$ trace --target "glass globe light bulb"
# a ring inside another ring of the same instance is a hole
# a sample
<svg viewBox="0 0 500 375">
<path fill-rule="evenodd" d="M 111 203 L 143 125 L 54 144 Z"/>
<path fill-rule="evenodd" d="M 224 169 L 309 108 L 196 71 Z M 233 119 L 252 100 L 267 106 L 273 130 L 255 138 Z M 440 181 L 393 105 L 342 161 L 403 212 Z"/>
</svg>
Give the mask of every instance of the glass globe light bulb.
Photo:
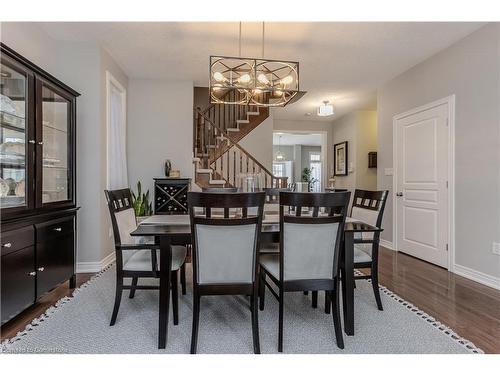
<svg viewBox="0 0 500 375">
<path fill-rule="evenodd" d="M 257 78 L 259 82 L 260 82 L 267 85 L 268 83 L 269 85 L 269 80 L 264 73 L 260 73 Z"/>
<path fill-rule="evenodd" d="M 287 76 L 282 79 L 281 78 L 281 83 L 285 85 L 291 84 L 293 81 L 293 77 L 290 75 Z"/>
<path fill-rule="evenodd" d="M 222 73 L 218 72 L 215 72 L 213 75 L 214 79 L 219 82 L 224 81 L 225 79 L 225 78 Z"/>
<path fill-rule="evenodd" d="M 247 73 L 243 74 L 243 75 L 239 77 L 238 81 L 241 83 L 247 83 L 251 81 L 251 78 L 249 74 Z"/>
</svg>

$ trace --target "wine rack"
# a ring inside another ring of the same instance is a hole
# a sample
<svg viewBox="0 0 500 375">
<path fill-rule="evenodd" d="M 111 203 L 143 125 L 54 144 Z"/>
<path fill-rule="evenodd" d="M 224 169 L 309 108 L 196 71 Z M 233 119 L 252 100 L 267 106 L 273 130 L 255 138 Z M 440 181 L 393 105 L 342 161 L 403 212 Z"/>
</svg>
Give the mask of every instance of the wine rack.
<svg viewBox="0 0 500 375">
<path fill-rule="evenodd" d="M 190 189 L 190 179 L 186 178 L 155 178 L 154 189 L 154 214 L 188 214 L 188 209 L 187 194 Z"/>
</svg>

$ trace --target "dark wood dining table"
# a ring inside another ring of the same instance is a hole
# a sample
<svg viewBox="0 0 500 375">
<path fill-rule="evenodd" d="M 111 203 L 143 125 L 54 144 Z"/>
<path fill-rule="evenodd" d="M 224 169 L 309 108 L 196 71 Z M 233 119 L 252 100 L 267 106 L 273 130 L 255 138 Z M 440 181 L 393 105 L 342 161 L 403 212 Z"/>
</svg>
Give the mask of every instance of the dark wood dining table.
<svg viewBox="0 0 500 375">
<path fill-rule="evenodd" d="M 157 222 L 153 220 L 140 224 L 130 235 L 135 236 L 149 236 L 154 237 L 160 248 L 159 267 L 159 279 L 160 283 L 159 292 L 159 322 L 158 349 L 166 348 L 168 333 L 168 320 L 169 314 L 170 292 L 171 245 L 182 245 L 191 244 L 191 228 L 189 224 L 189 215 L 160 215 Z M 342 283 L 344 330 L 347 335 L 354 335 L 354 251 L 354 233 L 371 232 L 380 232 L 382 229 L 357 221 L 346 221 L 344 232 L 344 242 L 342 258 L 345 271 L 345 276 Z M 279 242 L 279 223 L 275 222 L 264 221 L 262 225 L 261 242 Z"/>
</svg>

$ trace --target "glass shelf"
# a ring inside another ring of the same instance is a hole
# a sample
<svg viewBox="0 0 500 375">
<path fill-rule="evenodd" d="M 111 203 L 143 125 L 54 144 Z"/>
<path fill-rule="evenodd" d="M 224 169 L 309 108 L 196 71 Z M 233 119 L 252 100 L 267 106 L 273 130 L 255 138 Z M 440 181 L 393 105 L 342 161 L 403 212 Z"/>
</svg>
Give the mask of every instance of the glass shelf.
<svg viewBox="0 0 500 375">
<path fill-rule="evenodd" d="M 1 208 L 26 206 L 26 180 L 27 176 L 26 163 L 26 150 L 27 146 L 26 139 L 26 126 L 25 111 L 27 106 L 26 89 L 27 78 L 24 74 L 2 63 L 0 67 L 1 74 L 0 97 L 0 204 Z"/>
</svg>

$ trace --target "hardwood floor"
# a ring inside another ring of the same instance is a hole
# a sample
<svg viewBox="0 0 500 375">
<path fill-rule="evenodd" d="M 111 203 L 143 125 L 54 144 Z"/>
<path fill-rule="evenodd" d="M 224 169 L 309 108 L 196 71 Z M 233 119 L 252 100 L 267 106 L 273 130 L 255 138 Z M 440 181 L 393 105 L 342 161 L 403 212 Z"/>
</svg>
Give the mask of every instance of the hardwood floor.
<svg viewBox="0 0 500 375">
<path fill-rule="evenodd" d="M 395 252 L 382 248 L 380 252 L 380 283 L 450 327 L 460 335 L 468 339 L 487 353 L 500 353 L 500 291 L 490 288 L 456 275 L 450 273 L 443 269 L 404 254 Z M 59 299 L 72 293 L 66 282 L 55 289 L 44 297 L 35 305 L 26 310 L 17 317 L 1 327 L 0 335 L 2 340 L 12 337 Z M 77 279 L 77 287 L 86 281 L 93 275 L 89 274 L 78 274 Z"/>
</svg>

